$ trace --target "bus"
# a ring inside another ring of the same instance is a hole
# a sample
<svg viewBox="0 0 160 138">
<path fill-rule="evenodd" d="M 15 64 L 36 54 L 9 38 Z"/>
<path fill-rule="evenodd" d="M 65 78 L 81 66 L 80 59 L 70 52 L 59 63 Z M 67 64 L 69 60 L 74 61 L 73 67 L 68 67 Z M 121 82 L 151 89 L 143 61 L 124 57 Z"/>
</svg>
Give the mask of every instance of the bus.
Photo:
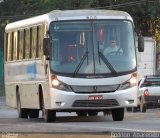
<svg viewBox="0 0 160 138">
<path fill-rule="evenodd" d="M 5 91 L 6 101 L 7 105 L 16 109 L 17 109 L 19 118 L 38 118 L 41 112 L 45 122 L 52 122 L 56 121 L 56 112 L 75 112 L 79 116 L 89 116 L 98 115 L 99 112 L 105 113 L 110 112 L 114 121 L 123 121 L 126 107 L 132 107 L 137 106 L 137 65 L 134 26 L 131 16 L 127 13 L 122 11 L 106 10 L 90 10 L 84 9 L 82 10 L 55 10 L 45 14 L 7 24 L 5 28 L 4 62 L 4 69 Z M 120 50 L 106 55 L 103 52 L 105 48 L 109 46 L 109 42 L 111 37 L 115 38 Z M 138 47 L 139 51 L 143 51 L 143 37 L 139 35 Z M 119 52 L 123 50 L 123 54 Z"/>
</svg>

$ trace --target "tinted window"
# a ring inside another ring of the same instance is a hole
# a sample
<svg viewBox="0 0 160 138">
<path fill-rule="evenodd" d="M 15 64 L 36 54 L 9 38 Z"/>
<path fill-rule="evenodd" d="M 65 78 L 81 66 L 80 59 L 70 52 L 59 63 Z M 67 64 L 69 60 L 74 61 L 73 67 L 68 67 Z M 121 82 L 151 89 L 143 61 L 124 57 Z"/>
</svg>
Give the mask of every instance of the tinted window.
<svg viewBox="0 0 160 138">
<path fill-rule="evenodd" d="M 148 78 L 144 81 L 143 86 L 160 86 L 160 78 Z"/>
</svg>

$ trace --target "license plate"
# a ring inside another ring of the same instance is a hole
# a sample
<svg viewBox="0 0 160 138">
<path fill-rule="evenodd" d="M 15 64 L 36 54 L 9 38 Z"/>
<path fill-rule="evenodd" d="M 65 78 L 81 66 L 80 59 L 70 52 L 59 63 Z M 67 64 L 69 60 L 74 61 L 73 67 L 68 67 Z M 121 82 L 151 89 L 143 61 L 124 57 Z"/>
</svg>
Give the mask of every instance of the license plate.
<svg viewBox="0 0 160 138">
<path fill-rule="evenodd" d="M 102 95 L 95 95 L 93 96 L 89 96 L 88 99 L 91 100 L 99 100 L 103 99 Z"/>
</svg>

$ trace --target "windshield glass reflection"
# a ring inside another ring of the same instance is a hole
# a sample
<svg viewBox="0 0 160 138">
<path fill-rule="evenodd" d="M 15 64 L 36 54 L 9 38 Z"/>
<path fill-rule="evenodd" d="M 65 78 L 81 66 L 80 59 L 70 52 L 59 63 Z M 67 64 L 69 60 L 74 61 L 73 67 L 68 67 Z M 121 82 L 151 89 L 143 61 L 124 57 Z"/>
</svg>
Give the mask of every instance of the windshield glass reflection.
<svg viewBox="0 0 160 138">
<path fill-rule="evenodd" d="M 64 74 L 73 76 L 84 75 L 99 75 L 103 76 L 104 75 L 109 74 L 113 76 L 118 74 L 118 73 L 130 71 L 136 68 L 136 64 L 135 51 L 133 34 L 133 30 L 131 22 L 127 21 L 83 21 L 79 22 L 78 20 L 74 22 L 52 22 L 50 26 L 50 33 L 52 45 L 51 52 L 51 68 L 53 72 L 60 74 Z M 114 49 L 112 52 L 112 47 Z"/>
</svg>

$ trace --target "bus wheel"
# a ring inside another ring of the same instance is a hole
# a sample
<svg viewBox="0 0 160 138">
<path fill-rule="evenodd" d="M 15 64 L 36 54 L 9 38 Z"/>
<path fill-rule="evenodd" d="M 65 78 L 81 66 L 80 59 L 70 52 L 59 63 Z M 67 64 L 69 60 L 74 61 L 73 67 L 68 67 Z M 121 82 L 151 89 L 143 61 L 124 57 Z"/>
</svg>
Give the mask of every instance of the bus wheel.
<svg viewBox="0 0 160 138">
<path fill-rule="evenodd" d="M 90 116 L 97 116 L 98 114 L 98 112 L 94 111 L 89 111 L 88 114 Z"/>
<path fill-rule="evenodd" d="M 18 94 L 17 99 L 17 103 L 18 117 L 21 118 L 28 118 L 28 114 L 29 112 L 28 111 L 30 110 L 22 108 L 21 109 L 21 105 L 20 96 Z"/>
<path fill-rule="evenodd" d="M 45 109 L 44 102 L 43 98 L 42 101 L 42 114 L 44 118 L 45 122 L 54 122 L 56 118 L 56 111 L 47 109 Z"/>
<path fill-rule="evenodd" d="M 56 111 L 52 110 L 45 109 L 44 116 L 45 123 L 46 122 L 55 122 L 56 116 Z"/>
<path fill-rule="evenodd" d="M 124 108 L 116 108 L 118 109 L 113 109 L 112 112 L 112 117 L 114 121 L 122 121 L 124 117 Z"/>
<path fill-rule="evenodd" d="M 38 118 L 39 116 L 39 109 L 30 109 L 29 112 L 29 117 L 32 118 Z"/>
</svg>

